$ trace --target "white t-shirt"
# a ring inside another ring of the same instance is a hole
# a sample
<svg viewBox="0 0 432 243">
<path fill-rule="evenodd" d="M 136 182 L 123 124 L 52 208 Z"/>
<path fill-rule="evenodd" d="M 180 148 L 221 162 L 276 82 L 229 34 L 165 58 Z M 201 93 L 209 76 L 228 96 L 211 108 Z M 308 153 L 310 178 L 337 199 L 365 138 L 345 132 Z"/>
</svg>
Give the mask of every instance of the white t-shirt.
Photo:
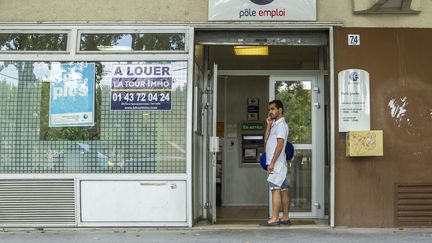
<svg viewBox="0 0 432 243">
<path fill-rule="evenodd" d="M 277 139 L 280 138 L 284 140 L 283 148 L 280 154 L 275 163 L 273 173 L 269 175 L 267 180 L 278 186 L 282 185 L 282 184 L 286 177 L 287 173 L 287 164 L 285 150 L 286 145 L 289 132 L 289 129 L 284 117 L 283 117 L 273 122 L 268 139 L 266 145 L 266 164 L 268 165 L 270 164 L 277 146 Z"/>
</svg>

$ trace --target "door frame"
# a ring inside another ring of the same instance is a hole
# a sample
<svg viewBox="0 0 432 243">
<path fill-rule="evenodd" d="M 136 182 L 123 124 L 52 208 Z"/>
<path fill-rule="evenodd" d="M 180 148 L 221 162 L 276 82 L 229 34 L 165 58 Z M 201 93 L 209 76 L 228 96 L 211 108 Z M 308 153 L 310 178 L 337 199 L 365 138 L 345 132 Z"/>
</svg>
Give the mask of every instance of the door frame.
<svg viewBox="0 0 432 243">
<path fill-rule="evenodd" d="M 324 196 L 325 186 L 325 150 L 324 141 L 325 143 L 324 132 L 325 128 L 324 123 L 325 116 L 324 111 L 324 78 L 322 74 L 313 73 L 304 71 L 295 74 L 277 75 L 271 75 L 269 78 L 269 100 L 275 100 L 275 94 L 274 89 L 276 81 L 304 80 L 311 81 L 311 101 L 312 137 L 312 142 L 310 146 L 298 145 L 294 144 L 295 149 L 312 149 L 311 193 L 311 212 L 289 212 L 290 218 L 323 218 L 324 216 L 325 194 Z M 271 193 L 269 189 L 269 216 L 272 212 Z"/>
<path fill-rule="evenodd" d="M 297 24 L 293 23 L 280 23 L 253 23 L 246 26 L 242 23 L 191 23 L 191 26 L 194 30 L 194 34 L 201 31 L 224 30 L 248 30 L 252 31 L 257 30 L 293 30 L 297 29 L 308 30 L 312 32 L 317 31 L 328 31 L 328 36 L 329 40 L 328 45 L 329 50 L 328 55 L 329 62 L 327 68 L 328 71 L 324 71 L 323 64 L 320 64 L 319 70 L 309 70 L 308 72 L 318 73 L 324 75 L 328 75 L 329 87 L 329 117 L 330 129 L 329 133 L 330 141 L 329 147 L 330 169 L 329 182 L 330 186 L 329 191 L 329 223 L 330 227 L 335 227 L 335 136 L 336 138 L 335 127 L 336 118 L 335 111 L 335 102 L 334 61 L 334 27 L 343 26 L 342 22 L 329 22 L 301 23 Z M 229 75 L 240 76 L 249 75 L 264 76 L 300 73 L 297 71 L 288 71 L 284 70 L 280 71 L 276 70 L 263 70 L 259 71 L 253 70 L 219 70 L 219 76 Z M 202 44 L 205 46 L 220 45 L 221 43 Z M 204 196 L 206 193 L 204 190 Z"/>
<path fill-rule="evenodd" d="M 268 77 L 269 85 L 271 77 L 297 77 L 301 78 L 306 77 L 313 77 L 319 85 L 320 91 L 324 96 L 324 75 L 328 75 L 328 71 L 322 70 L 218 70 L 218 77 L 229 76 L 264 76 Z M 314 206 L 312 205 L 312 213 L 296 213 L 293 215 L 290 213 L 293 217 L 298 218 L 317 218 L 321 219 L 325 217 L 324 214 L 324 200 L 325 196 L 324 194 L 325 170 L 325 166 L 323 163 L 320 171 L 316 170 L 317 172 L 322 174 L 322 190 L 317 190 L 316 186 L 312 188 L 312 195 L 319 193 L 323 195 L 316 196 L 323 199 L 319 206 L 323 209 L 318 212 L 315 212 Z M 324 110 L 324 101 L 321 101 L 321 109 Z M 324 144 L 321 149 L 323 158 L 324 158 Z M 324 123 L 325 118 L 323 114 L 322 118 Z M 269 204 L 269 213 L 271 208 L 271 204 Z M 323 135 L 325 127 L 324 126 L 322 131 Z M 312 144 L 312 147 L 315 147 L 315 144 Z M 316 136 L 314 132 L 312 136 Z M 271 99 L 271 96 L 268 97 Z M 312 99 L 312 103 L 314 102 Z"/>
<path fill-rule="evenodd" d="M 205 129 L 203 132 L 205 145 L 203 149 L 206 172 L 206 184 L 205 188 L 206 192 L 205 204 L 206 218 L 213 224 L 215 224 L 217 215 L 216 208 L 216 174 L 217 160 L 216 155 L 219 150 L 219 139 L 217 136 L 217 92 L 218 74 L 217 65 L 215 62 L 211 69 L 205 73 L 205 99 L 206 103 L 205 114 Z"/>
</svg>

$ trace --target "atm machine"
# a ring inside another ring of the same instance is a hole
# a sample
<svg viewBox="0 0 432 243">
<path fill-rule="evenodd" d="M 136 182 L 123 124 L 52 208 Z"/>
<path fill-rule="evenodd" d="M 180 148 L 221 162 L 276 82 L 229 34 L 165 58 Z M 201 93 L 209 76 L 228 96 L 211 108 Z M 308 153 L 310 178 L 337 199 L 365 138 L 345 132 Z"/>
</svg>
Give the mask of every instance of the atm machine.
<svg viewBox="0 0 432 243">
<path fill-rule="evenodd" d="M 259 163 L 259 158 L 264 151 L 264 138 L 263 134 L 253 134 L 243 133 L 242 136 L 242 162 L 246 164 L 255 164 Z"/>
</svg>

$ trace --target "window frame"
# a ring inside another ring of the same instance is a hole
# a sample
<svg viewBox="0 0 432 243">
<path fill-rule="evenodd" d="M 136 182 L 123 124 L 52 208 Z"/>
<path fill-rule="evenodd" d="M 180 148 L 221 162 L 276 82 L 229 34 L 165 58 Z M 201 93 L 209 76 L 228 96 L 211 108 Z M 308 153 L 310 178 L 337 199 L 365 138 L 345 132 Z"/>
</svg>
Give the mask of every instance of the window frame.
<svg viewBox="0 0 432 243">
<path fill-rule="evenodd" d="M 97 30 L 81 30 L 83 29 L 77 31 L 76 46 L 76 54 L 99 54 L 103 53 L 114 54 L 124 54 L 128 53 L 141 54 L 181 54 L 190 52 L 188 46 L 189 46 L 188 41 L 189 39 L 187 31 L 183 31 L 178 29 L 164 29 L 160 30 L 150 29 L 146 29 L 144 30 L 136 28 L 137 29 L 119 29 Z M 140 50 L 142 51 L 136 50 L 124 50 L 102 51 L 82 51 L 80 47 L 81 41 L 81 35 L 85 34 L 184 34 L 185 36 L 184 50 L 154 50 L 146 51 Z"/>
<path fill-rule="evenodd" d="M 0 59 L 4 60 L 3 59 L 2 56 L 6 54 L 6 55 L 17 54 L 25 53 L 28 54 L 69 54 L 70 52 L 71 35 L 70 30 L 64 29 L 53 30 L 41 29 L 36 29 L 32 30 L 26 29 L 0 29 L 0 34 L 48 34 L 46 35 L 53 34 L 66 34 L 66 50 L 59 51 L 41 50 L 18 50 L 4 51 L 0 51 Z"/>
</svg>

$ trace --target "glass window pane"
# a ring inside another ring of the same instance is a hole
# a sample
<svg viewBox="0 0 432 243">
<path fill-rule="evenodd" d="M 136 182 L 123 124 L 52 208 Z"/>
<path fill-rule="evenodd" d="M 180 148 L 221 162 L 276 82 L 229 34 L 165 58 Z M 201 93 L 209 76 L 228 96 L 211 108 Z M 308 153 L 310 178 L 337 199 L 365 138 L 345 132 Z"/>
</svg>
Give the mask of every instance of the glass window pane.
<svg viewBox="0 0 432 243">
<path fill-rule="evenodd" d="M 80 39 L 80 51 L 181 51 L 185 50 L 185 33 L 114 33 L 112 34 L 81 34 Z"/>
<path fill-rule="evenodd" d="M 67 34 L 51 34 L 25 33 L 0 33 L 0 51 L 67 51 Z"/>
<path fill-rule="evenodd" d="M 312 144 L 312 124 L 311 101 L 312 97 L 311 90 L 311 81 L 277 81 L 275 84 L 275 97 L 283 102 L 285 110 L 284 113 L 285 118 L 289 126 L 289 141 L 294 144 Z"/>
<path fill-rule="evenodd" d="M 40 112 L 40 140 L 55 141 L 97 140 L 100 139 L 101 111 L 101 92 L 99 83 L 95 81 L 96 71 L 88 72 L 88 68 L 94 70 L 94 63 L 86 64 L 88 63 L 38 63 L 39 74 L 42 78 L 41 89 Z M 88 106 L 94 107 L 87 114 L 88 121 L 94 121 L 94 125 L 87 125 L 83 124 L 81 117 L 86 115 L 81 110 L 88 109 Z M 57 116 L 58 122 L 59 123 L 55 124 L 51 118 Z M 49 114 L 55 110 L 60 114 Z"/>
<path fill-rule="evenodd" d="M 110 111 L 111 97 L 112 66 L 118 64 L 126 64 L 126 62 L 91 62 L 96 64 L 96 126 L 79 130 L 68 129 L 59 131 L 48 129 L 42 121 L 46 115 L 46 80 L 52 68 L 58 62 L 0 62 L 0 97 L 3 103 L 0 107 L 0 155 L 0 173 L 186 173 L 186 106 L 187 62 L 183 61 L 148 63 L 142 62 L 130 62 L 134 64 L 172 64 L 172 109 L 161 111 Z"/>
<path fill-rule="evenodd" d="M 311 187 L 312 179 L 312 150 L 296 150 L 293 160 L 289 162 L 288 174 L 287 179 L 290 186 L 290 212 L 311 212 L 312 208 L 312 185 Z"/>
</svg>

